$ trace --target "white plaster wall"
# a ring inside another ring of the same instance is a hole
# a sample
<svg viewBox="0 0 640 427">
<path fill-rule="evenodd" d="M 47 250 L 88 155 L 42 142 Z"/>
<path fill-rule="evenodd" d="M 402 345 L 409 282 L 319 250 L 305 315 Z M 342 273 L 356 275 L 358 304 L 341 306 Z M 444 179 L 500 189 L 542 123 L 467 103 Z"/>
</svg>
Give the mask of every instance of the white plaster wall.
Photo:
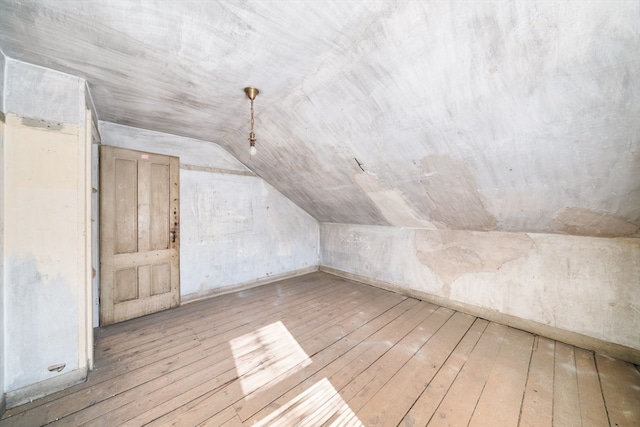
<svg viewBox="0 0 640 427">
<path fill-rule="evenodd" d="M 234 171 L 250 172 L 248 168 L 217 144 L 206 141 L 126 126 L 100 120 L 99 126 L 102 142 L 107 145 L 174 156 L 179 157 L 181 165 L 185 165 Z"/>
<path fill-rule="evenodd" d="M 502 313 L 640 350 L 640 238 L 602 238 L 523 233 L 444 231 L 423 229 L 322 223 L 320 265 L 385 282 L 405 289 L 413 290 Z"/>
<path fill-rule="evenodd" d="M 4 409 L 5 377 L 5 355 L 4 334 L 6 310 L 4 304 L 4 258 L 3 254 L 4 242 L 4 196 L 3 185 L 0 183 L 0 418 Z M 4 150 L 4 89 L 5 61 L 5 54 L 0 50 L 0 177 L 4 177 L 4 158 L 3 154 Z"/>
<path fill-rule="evenodd" d="M 258 177 L 219 174 L 199 171 L 182 171 L 181 176 L 181 291 L 182 295 L 205 294 L 210 290 L 257 281 L 272 276 L 278 277 L 294 271 L 308 269 L 318 265 L 318 223 L 311 217 Z"/>
<path fill-rule="evenodd" d="M 4 293 L 4 232 L 4 185 L 0 184 L 0 417 L 4 407 L 5 379 L 5 342 L 4 335 L 6 311 Z M 0 176 L 4 177 L 4 122 L 0 119 Z"/>
<path fill-rule="evenodd" d="M 4 255 L 5 269 L 6 327 L 5 344 L 7 349 L 6 390 L 13 390 L 55 376 L 47 370 L 48 366 L 60 363 L 66 363 L 65 373 L 79 368 L 78 351 L 78 255 L 77 238 L 78 211 L 77 190 L 77 134 L 66 134 L 21 126 L 7 125 L 5 131 L 5 251 Z"/>
<path fill-rule="evenodd" d="M 84 254 L 84 184 L 84 83 L 81 79 L 7 58 L 5 78 L 5 119 L 3 147 L 4 165 L 2 176 L 4 207 L 2 222 L 4 227 L 3 255 L 4 269 L 4 343 L 5 347 L 4 392 L 12 392 L 58 376 L 75 373 L 86 367 L 86 355 L 82 346 L 86 331 L 83 319 L 86 315 L 84 297 L 85 282 Z M 62 363 L 67 366 L 60 372 L 50 372 L 47 367 Z"/>
<path fill-rule="evenodd" d="M 63 124 L 81 126 L 84 122 L 84 80 L 77 77 L 9 58 L 7 58 L 5 96 L 5 112 L 10 112 L 20 117 L 40 120 L 50 125 Z M 82 96 L 78 93 L 82 91 Z"/>
<path fill-rule="evenodd" d="M 180 157 L 181 224 L 180 243 L 181 295 L 194 297 L 253 283 L 317 267 L 319 230 L 318 222 L 253 173 L 223 149 L 213 143 L 128 127 L 100 121 L 100 133 L 104 144 Z"/>
<path fill-rule="evenodd" d="M 6 57 L 3 51 L 0 48 L 0 111 L 4 112 L 4 84 Z"/>
</svg>

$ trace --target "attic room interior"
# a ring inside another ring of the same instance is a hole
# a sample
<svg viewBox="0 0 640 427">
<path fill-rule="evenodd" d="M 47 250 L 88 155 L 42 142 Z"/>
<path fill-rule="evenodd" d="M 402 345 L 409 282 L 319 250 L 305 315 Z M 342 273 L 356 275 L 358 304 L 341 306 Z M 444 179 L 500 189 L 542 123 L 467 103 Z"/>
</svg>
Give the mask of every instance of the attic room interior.
<svg viewBox="0 0 640 427">
<path fill-rule="evenodd" d="M 625 426 L 640 425 L 640 9 L 639 1 L 354 1 L 0 0 L 0 367 L 0 426 L 70 425 L 349 426 Z"/>
</svg>

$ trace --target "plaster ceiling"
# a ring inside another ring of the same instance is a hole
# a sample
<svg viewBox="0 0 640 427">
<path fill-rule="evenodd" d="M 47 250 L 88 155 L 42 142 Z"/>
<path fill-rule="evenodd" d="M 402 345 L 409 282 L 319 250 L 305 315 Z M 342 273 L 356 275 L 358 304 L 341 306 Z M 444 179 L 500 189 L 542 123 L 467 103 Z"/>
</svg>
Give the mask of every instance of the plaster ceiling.
<svg viewBox="0 0 640 427">
<path fill-rule="evenodd" d="M 205 140 L 219 144 L 319 221 L 443 229 L 545 232 L 601 236 L 640 236 L 640 1 L 595 2 L 295 1 L 0 1 L 0 48 L 10 57 L 86 78 L 101 120 Z M 250 159 L 247 144 L 249 103 L 242 89 L 250 85 L 261 89 L 255 103 L 258 155 Z"/>
</svg>

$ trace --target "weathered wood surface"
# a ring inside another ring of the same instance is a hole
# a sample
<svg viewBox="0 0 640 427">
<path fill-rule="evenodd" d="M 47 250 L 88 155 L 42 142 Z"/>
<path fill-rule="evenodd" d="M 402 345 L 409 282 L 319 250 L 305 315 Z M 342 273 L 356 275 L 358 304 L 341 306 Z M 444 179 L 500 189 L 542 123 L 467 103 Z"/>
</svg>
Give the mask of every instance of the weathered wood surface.
<svg viewBox="0 0 640 427">
<path fill-rule="evenodd" d="M 424 302 L 322 273 L 317 273 L 210 299 L 103 328 L 97 331 L 96 368 L 86 383 L 6 411 L 1 426 L 73 425 L 284 426 L 298 425 L 379 426 L 499 425 L 503 426 L 640 425 L 640 372 L 637 366 Z"/>
</svg>

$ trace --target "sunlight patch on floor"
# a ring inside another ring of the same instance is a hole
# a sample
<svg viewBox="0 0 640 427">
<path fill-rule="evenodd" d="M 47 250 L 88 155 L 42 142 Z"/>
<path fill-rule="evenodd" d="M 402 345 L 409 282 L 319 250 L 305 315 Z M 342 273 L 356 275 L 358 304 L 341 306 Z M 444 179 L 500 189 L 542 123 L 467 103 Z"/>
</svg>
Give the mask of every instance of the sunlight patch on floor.
<svg viewBox="0 0 640 427">
<path fill-rule="evenodd" d="M 331 425 L 346 427 L 364 427 L 364 426 L 335 389 L 326 377 L 291 400 L 267 417 L 259 421 L 255 426 L 290 426 L 294 425 L 309 426 L 319 426 L 335 417 L 337 417 Z"/>
<path fill-rule="evenodd" d="M 255 331 L 234 339 L 229 342 L 235 362 L 237 372 L 243 392 L 246 395 L 290 372 L 294 368 L 302 368 L 311 364 L 311 360 L 287 329 L 282 322 L 278 321 L 263 327 Z"/>
</svg>

